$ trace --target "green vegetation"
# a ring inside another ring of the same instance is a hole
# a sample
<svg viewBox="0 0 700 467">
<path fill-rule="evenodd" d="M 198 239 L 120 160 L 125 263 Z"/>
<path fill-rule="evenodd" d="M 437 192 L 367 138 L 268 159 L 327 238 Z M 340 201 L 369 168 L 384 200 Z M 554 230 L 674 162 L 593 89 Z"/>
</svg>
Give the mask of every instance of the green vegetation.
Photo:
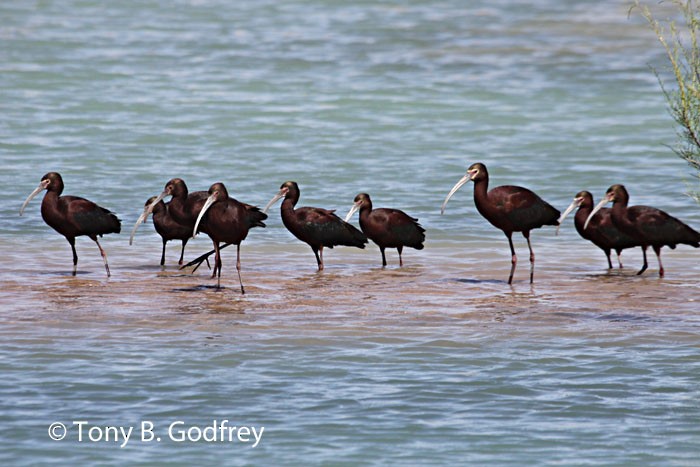
<svg viewBox="0 0 700 467">
<path fill-rule="evenodd" d="M 693 0 L 682 1 L 678 0 L 671 2 L 680 14 L 678 19 L 684 23 L 679 26 L 675 20 L 667 19 L 662 21 L 656 18 L 648 7 L 636 0 L 633 8 L 639 9 L 650 25 L 664 48 L 676 81 L 670 90 L 658 73 L 654 70 L 669 104 L 670 113 L 680 127 L 678 144 L 674 151 L 689 164 L 694 171 L 694 176 L 700 179 L 700 51 L 698 47 L 698 37 L 700 30 L 700 11 Z M 700 191 L 690 193 L 700 204 Z"/>
</svg>

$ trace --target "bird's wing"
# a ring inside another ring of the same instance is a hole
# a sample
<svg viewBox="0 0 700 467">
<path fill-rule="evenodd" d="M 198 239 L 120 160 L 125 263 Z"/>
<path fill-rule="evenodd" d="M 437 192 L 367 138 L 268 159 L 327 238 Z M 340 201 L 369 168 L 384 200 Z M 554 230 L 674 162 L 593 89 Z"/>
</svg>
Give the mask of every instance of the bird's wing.
<svg viewBox="0 0 700 467">
<path fill-rule="evenodd" d="M 61 199 L 61 208 L 65 210 L 71 220 L 81 231 L 88 235 L 100 235 L 110 233 L 119 233 L 121 229 L 121 221 L 110 211 L 86 199 L 73 196 L 63 196 Z"/>
<path fill-rule="evenodd" d="M 331 210 L 321 208 L 309 207 L 305 207 L 294 210 L 301 230 L 306 234 L 313 237 L 318 243 L 330 248 L 337 245 L 357 246 L 363 248 L 368 241 L 365 235 L 353 226 L 345 222 Z"/>
</svg>

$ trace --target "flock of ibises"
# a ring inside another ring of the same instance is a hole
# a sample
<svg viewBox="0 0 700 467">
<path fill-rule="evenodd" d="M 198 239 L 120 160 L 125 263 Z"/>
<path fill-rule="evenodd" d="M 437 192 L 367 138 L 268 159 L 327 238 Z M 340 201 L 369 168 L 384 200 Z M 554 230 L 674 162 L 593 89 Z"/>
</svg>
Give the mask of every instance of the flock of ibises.
<svg viewBox="0 0 700 467">
<path fill-rule="evenodd" d="M 201 265 L 212 254 L 216 255 L 213 273 L 219 288 L 222 265 L 220 250 L 229 245 L 237 245 L 236 265 L 241 291 L 245 293 L 241 277 L 240 246 L 252 227 L 265 227 L 266 211 L 282 197 L 281 216 L 285 227 L 296 237 L 310 246 L 315 255 L 319 270 L 324 270 L 323 249 L 341 245 L 365 248 L 369 238 L 378 245 L 382 255 L 382 265 L 387 266 L 385 248 L 397 248 L 401 265 L 403 247 L 422 249 L 426 233 L 416 219 L 397 209 L 382 208 L 374 209 L 369 194 L 359 193 L 344 221 L 331 210 L 314 207 L 295 208 L 301 194 L 297 182 L 286 181 L 263 210 L 230 197 L 223 183 L 214 183 L 207 191 L 190 192 L 182 178 L 169 180 L 161 194 L 148 200 L 131 233 L 130 244 L 139 225 L 152 213 L 153 223 L 163 242 L 161 265 L 165 265 L 165 246 L 169 240 L 182 240 L 182 247 L 179 264 L 184 267 Z M 607 256 L 608 267 L 613 268 L 609 253 L 615 249 L 619 260 L 621 250 L 639 246 L 643 253 L 643 265 L 638 274 L 642 274 L 648 267 L 646 252 L 650 245 L 657 256 L 660 276 L 665 275 L 661 259 L 661 247 L 675 248 L 680 243 L 700 248 L 700 233 L 663 211 L 649 206 L 628 206 L 629 196 L 623 185 L 612 185 L 603 198 L 595 207 L 592 195 L 586 191 L 579 192 L 563 215 L 533 192 L 523 187 L 507 185 L 488 190 L 489 175 L 485 164 L 475 162 L 449 192 L 440 209 L 443 214 L 449 199 L 468 181 L 474 182 L 474 202 L 480 214 L 507 236 L 512 257 L 508 284 L 512 283 L 517 260 L 512 240 L 512 232 L 521 232 L 527 241 L 530 255 L 530 283 L 533 283 L 535 258 L 530 241 L 530 231 L 545 225 L 559 226 L 566 216 L 576 208 L 575 225 L 579 234 L 603 250 Z M 76 237 L 86 235 L 98 245 L 107 273 L 110 277 L 106 253 L 99 244 L 98 236 L 121 232 L 121 222 L 115 214 L 84 198 L 62 195 L 64 184 L 60 173 L 50 172 L 42 177 L 39 186 L 27 197 L 20 210 L 20 216 L 29 202 L 41 191 L 46 190 L 41 206 L 42 217 L 47 224 L 66 238 L 72 248 L 74 276 L 77 269 Z M 199 232 L 206 233 L 213 242 L 214 250 L 183 266 L 185 244 Z M 358 211 L 361 231 L 347 222 Z M 612 208 L 602 207 L 609 202 L 613 203 Z"/>
</svg>

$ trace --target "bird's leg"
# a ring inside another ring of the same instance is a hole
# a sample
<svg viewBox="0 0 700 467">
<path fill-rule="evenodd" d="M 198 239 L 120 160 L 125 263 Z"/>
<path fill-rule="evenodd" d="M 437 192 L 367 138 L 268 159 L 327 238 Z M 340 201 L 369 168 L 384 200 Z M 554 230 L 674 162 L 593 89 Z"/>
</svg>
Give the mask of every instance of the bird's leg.
<svg viewBox="0 0 700 467">
<path fill-rule="evenodd" d="M 109 267 L 108 265 L 107 256 L 105 252 L 99 243 L 99 242 L 95 236 L 94 240 L 98 247 L 101 255 L 103 259 L 105 267 L 107 273 L 107 277 L 111 276 Z"/>
<path fill-rule="evenodd" d="M 312 249 L 316 257 L 319 272 L 320 271 L 324 269 L 324 268 L 322 256 L 323 247 L 318 248 L 312 247 Z M 320 254 L 319 256 L 319 252 L 320 250 Z"/>
<path fill-rule="evenodd" d="M 647 257 L 646 252 L 647 247 L 645 246 L 642 247 L 643 255 L 643 265 L 641 269 L 637 272 L 637 275 L 641 275 L 648 267 Z"/>
<path fill-rule="evenodd" d="M 188 239 L 182 240 L 181 256 L 180 256 L 178 264 L 181 266 L 183 264 L 185 247 L 188 240 L 186 240 Z"/>
<path fill-rule="evenodd" d="M 385 249 L 384 247 L 380 247 L 380 251 L 382 256 L 382 267 L 386 267 L 387 265 L 387 263 L 385 255 Z"/>
<path fill-rule="evenodd" d="M 401 246 L 400 245 L 397 249 L 399 257 L 400 263 L 400 267 L 403 267 L 402 257 L 402 253 L 403 247 Z"/>
<path fill-rule="evenodd" d="M 221 260 L 220 250 L 218 242 L 214 242 L 215 256 L 215 262 L 212 279 L 215 275 L 217 278 L 217 289 L 220 289 L 220 278 L 222 265 Z"/>
<path fill-rule="evenodd" d="M 72 274 L 74 277 L 77 273 L 77 268 L 78 258 L 77 253 L 75 247 L 75 239 L 73 238 L 69 238 L 67 239 L 72 248 L 73 260 L 73 269 Z"/>
<path fill-rule="evenodd" d="M 167 241 L 164 239 L 161 241 L 163 242 L 162 253 L 160 264 L 162 266 L 166 265 L 165 264 L 165 259 L 166 245 Z"/>
<path fill-rule="evenodd" d="M 194 260 L 193 260 L 178 269 L 184 269 L 191 266 L 195 266 L 192 272 L 193 274 L 197 270 L 202 263 L 206 262 L 208 267 L 211 269 L 211 266 L 208 259 L 211 255 L 215 253 L 215 250 L 210 250 L 210 251 L 200 256 Z M 227 243 L 220 247 L 221 249 L 225 248 L 231 244 Z M 183 245 L 183 256 L 184 254 L 184 243 Z M 214 277 L 212 274 L 212 278 Z"/>
<path fill-rule="evenodd" d="M 530 240 L 529 235 L 529 231 L 526 235 L 524 232 L 524 235 L 526 239 L 530 254 L 530 283 L 532 284 L 534 281 L 534 273 L 535 259 L 535 255 L 533 249 L 532 249 Z"/>
<path fill-rule="evenodd" d="M 508 239 L 512 257 L 511 262 L 512 264 L 509 277 L 508 284 L 512 284 L 513 277 L 515 269 L 517 262 L 517 258 L 512 241 L 512 234 L 508 233 L 506 233 L 506 235 Z"/>
<path fill-rule="evenodd" d="M 237 246 L 237 257 L 236 268 L 238 273 L 239 281 L 241 288 L 241 295 L 245 294 L 245 292 L 244 287 L 242 283 L 241 272 L 240 251 L 240 242 Z"/>
<path fill-rule="evenodd" d="M 219 245 L 217 242 L 213 242 L 214 244 L 214 248 L 213 252 L 215 253 L 215 260 L 214 269 L 213 267 L 211 278 L 217 277 L 217 268 L 219 268 L 220 260 L 221 262 L 220 249 Z M 208 261 L 208 255 L 206 258 L 207 260 L 207 264 L 209 264 Z M 199 264 L 198 266 L 201 265 L 201 260 Z"/>
<path fill-rule="evenodd" d="M 656 254 L 659 265 L 659 277 L 664 277 L 664 269 L 662 264 L 660 255 L 661 251 L 661 247 L 657 246 L 653 246 L 653 248 Z"/>
<path fill-rule="evenodd" d="M 321 264 L 320 259 L 318 254 L 318 250 L 316 248 L 312 247 L 312 251 L 314 252 L 317 262 L 318 269 L 321 270 Z"/>
</svg>

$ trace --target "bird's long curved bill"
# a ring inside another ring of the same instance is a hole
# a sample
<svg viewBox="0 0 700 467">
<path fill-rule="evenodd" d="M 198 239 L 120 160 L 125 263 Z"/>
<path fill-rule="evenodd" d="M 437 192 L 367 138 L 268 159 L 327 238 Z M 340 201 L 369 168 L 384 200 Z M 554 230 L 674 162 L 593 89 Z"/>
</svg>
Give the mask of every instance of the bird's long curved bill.
<svg viewBox="0 0 700 467">
<path fill-rule="evenodd" d="M 158 195 L 152 203 L 145 207 L 143 212 L 135 224 L 130 236 L 129 245 L 132 245 L 134 236 L 137 229 L 140 224 L 145 221 L 149 214 L 150 215 L 157 204 L 164 198 L 170 194 L 166 191 L 164 191 Z"/>
<path fill-rule="evenodd" d="M 263 210 L 263 213 L 267 213 L 267 212 L 272 205 L 280 199 L 284 197 L 286 193 L 287 192 L 281 191 L 275 195 L 267 204 Z"/>
<path fill-rule="evenodd" d="M 470 180 L 468 173 L 458 181 L 450 191 L 444 201 L 441 207 L 441 214 L 444 214 L 445 209 L 448 202 L 451 197 L 466 183 Z"/>
<path fill-rule="evenodd" d="M 358 211 L 360 207 L 358 204 L 354 204 L 344 219 L 345 222 L 349 222 L 349 221 L 352 217 L 354 214 L 354 213 Z"/>
<path fill-rule="evenodd" d="M 574 199 L 557 221 L 559 223 L 558 224 L 556 228 L 555 235 L 558 235 L 560 227 L 565 218 L 579 205 L 578 199 Z"/>
<path fill-rule="evenodd" d="M 136 231 L 140 224 L 144 222 L 150 213 L 149 212 L 150 205 L 145 207 L 143 212 L 137 220 L 132 230 L 131 235 L 129 241 L 129 245 L 132 245 L 133 241 Z"/>
<path fill-rule="evenodd" d="M 38 194 L 46 188 L 45 184 L 40 184 L 27 198 L 22 205 L 19 212 L 19 215 L 22 216 L 24 210 L 30 201 Z"/>
<path fill-rule="evenodd" d="M 155 199 L 146 209 L 147 215 L 151 213 L 157 204 L 167 196 L 170 194 L 166 191 L 164 191 L 158 195 Z"/>
<path fill-rule="evenodd" d="M 200 222 L 206 212 L 216 200 L 216 192 L 208 197 L 199 214 L 196 221 L 194 228 L 192 237 L 194 238 L 196 236 Z"/>
<path fill-rule="evenodd" d="M 609 201 L 607 197 L 604 197 L 595 207 L 590 214 L 586 220 L 584 224 L 584 230 L 586 229 L 589 223 L 589 222 L 597 212 L 605 206 Z"/>
</svg>

